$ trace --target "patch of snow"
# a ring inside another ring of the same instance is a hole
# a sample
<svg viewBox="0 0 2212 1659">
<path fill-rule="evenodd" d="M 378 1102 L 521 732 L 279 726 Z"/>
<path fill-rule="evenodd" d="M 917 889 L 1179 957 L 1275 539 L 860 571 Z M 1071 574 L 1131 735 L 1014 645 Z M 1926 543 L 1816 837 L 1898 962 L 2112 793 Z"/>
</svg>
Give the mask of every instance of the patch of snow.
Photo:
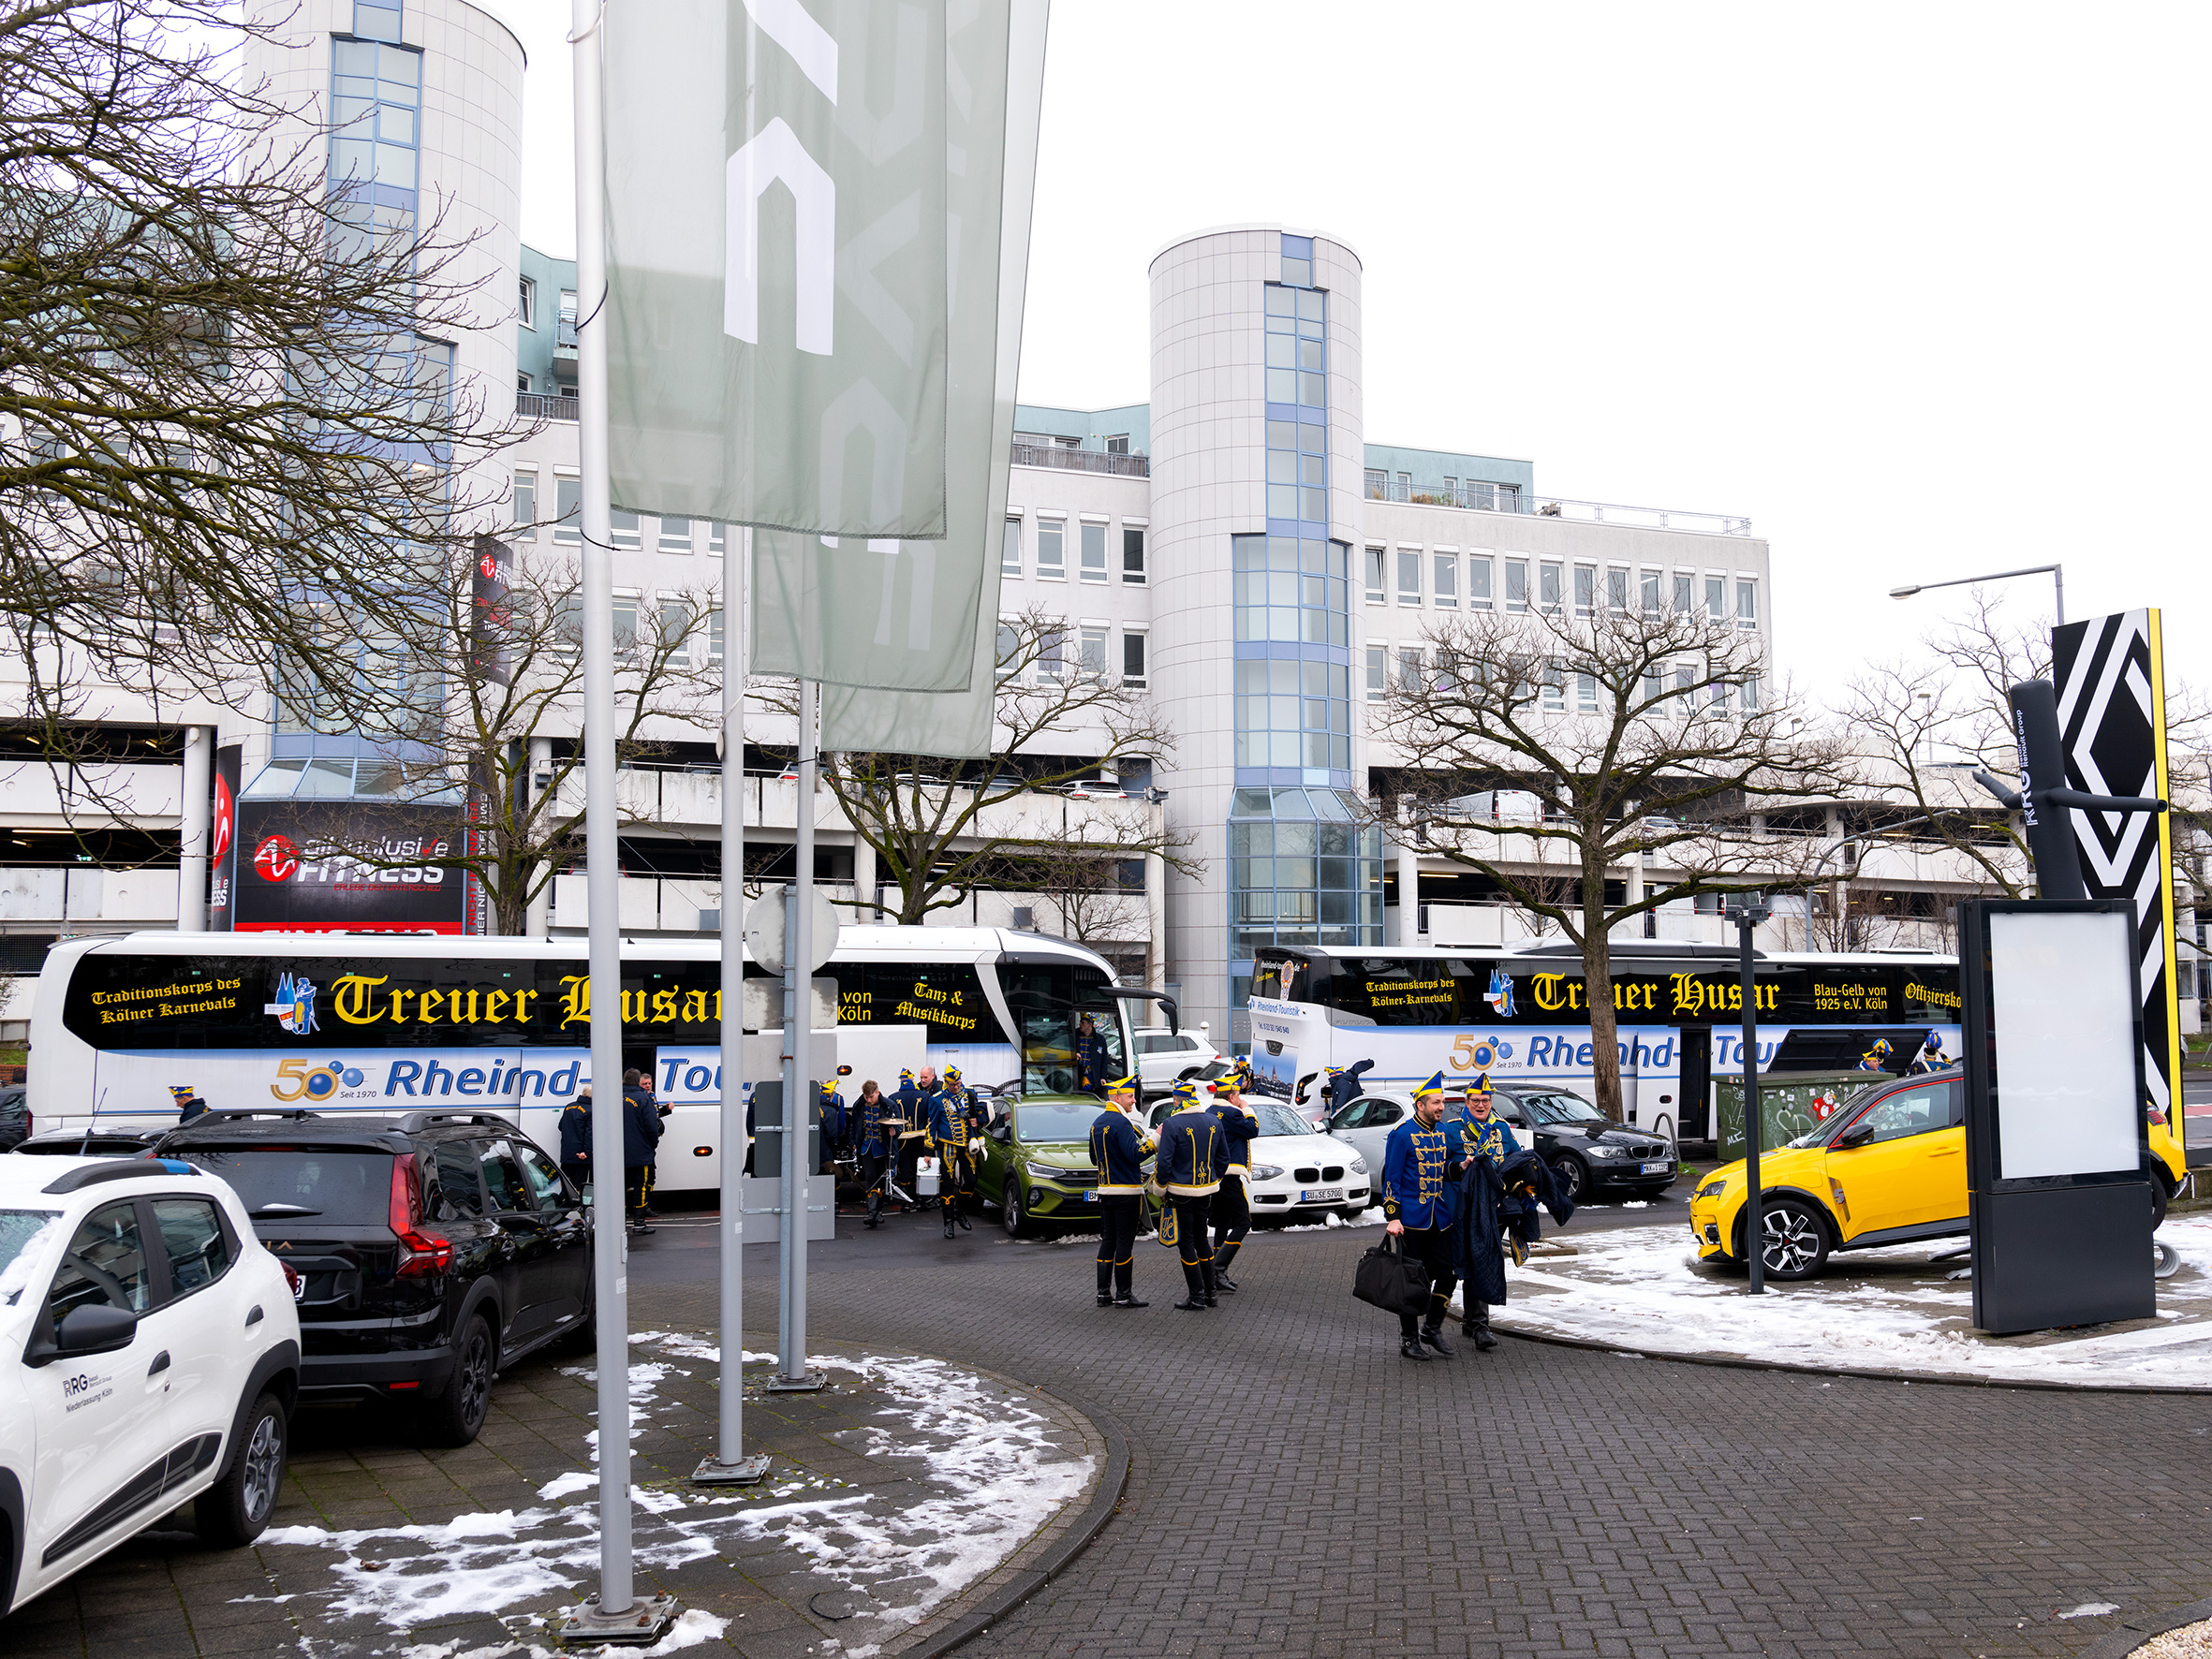
<svg viewBox="0 0 2212 1659">
<path fill-rule="evenodd" d="M 2021 1346 L 1971 1335 L 1971 1284 L 1837 1284 L 1834 1278 L 1768 1285 L 1765 1296 L 1751 1298 L 1741 1279 L 1718 1277 L 1698 1268 L 1694 1246 L 1675 1226 L 1656 1225 L 1583 1235 L 1574 1259 L 1540 1258 L 1508 1271 L 1512 1284 L 1547 1293 L 1518 1298 L 1493 1314 L 1497 1326 L 1657 1353 L 1718 1353 L 1792 1364 L 2059 1382 L 2201 1385 L 2212 1354 L 2212 1317 L 2176 1319 L 2138 1329 Z M 2212 1274 L 2212 1217 L 2171 1217 L 2159 1235 L 2190 1264 Z M 1884 1260 L 1925 1262 L 1925 1244 L 1854 1253 L 1832 1260 L 1830 1274 L 1846 1278 L 1857 1263 Z"/>
<path fill-rule="evenodd" d="M 2056 1617 L 2062 1620 L 2102 1616 L 2119 1610 L 2119 1604 L 2108 1602 L 2091 1602 L 2079 1605 L 2068 1610 L 2058 1612 Z"/>
<path fill-rule="evenodd" d="M 658 1642 L 641 1651 L 647 1656 L 667 1654 L 720 1638 L 728 1628 L 730 1620 L 697 1608 L 690 1608 L 681 1613 L 668 1634 Z"/>
<path fill-rule="evenodd" d="M 596 1490 L 598 1484 L 598 1476 L 587 1471 L 570 1471 L 558 1476 L 539 1489 L 537 1494 L 541 1500 L 555 1501 L 578 1492 Z"/>
<path fill-rule="evenodd" d="M 1287 1233 L 1319 1231 L 1340 1228 L 1375 1226 L 1383 1225 L 1386 1219 L 1383 1211 L 1378 1206 L 1363 1211 L 1356 1219 L 1348 1221 L 1338 1212 L 1331 1211 L 1320 1222 L 1284 1226 L 1278 1230 Z"/>
<path fill-rule="evenodd" d="M 1620 1208 L 1630 1210 L 1642 1210 L 1651 1207 L 1648 1200 L 1628 1200 L 1621 1203 Z"/>
</svg>

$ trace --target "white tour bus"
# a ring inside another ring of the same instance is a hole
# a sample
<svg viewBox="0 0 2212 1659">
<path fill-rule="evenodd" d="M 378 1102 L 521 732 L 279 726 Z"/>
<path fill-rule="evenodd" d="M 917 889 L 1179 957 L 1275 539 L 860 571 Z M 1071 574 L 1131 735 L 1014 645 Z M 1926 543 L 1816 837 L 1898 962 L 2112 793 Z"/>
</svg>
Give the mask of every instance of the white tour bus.
<svg viewBox="0 0 2212 1659">
<path fill-rule="evenodd" d="M 558 1146 L 558 1112 L 591 1078 L 588 1030 L 591 992 L 585 939 L 320 934 L 147 932 L 63 943 L 48 953 L 31 1022 L 27 1099 L 35 1130 L 174 1123 L 180 1088 L 217 1108 L 302 1107 L 320 1112 L 489 1108 L 511 1119 L 543 1147 Z M 1128 1003 L 1104 959 L 1078 945 L 1010 930 L 848 926 L 825 975 L 837 980 L 841 1035 L 879 1027 L 925 1028 L 927 1064 L 959 1067 L 967 1082 L 1040 1093 L 1070 1089 L 1076 1019 L 1091 1012 L 1117 1076 L 1130 1051 Z M 624 1066 L 650 1072 L 679 1143 L 715 1123 L 719 1105 L 720 979 L 718 938 L 624 940 Z M 711 1167 L 675 1158 L 661 1173 L 665 1188 L 702 1185 Z"/>
<path fill-rule="evenodd" d="M 1497 1083 L 1548 1083 L 1594 1099 L 1594 1065 L 1579 947 L 1550 940 L 1513 947 L 1262 947 L 1256 951 L 1249 1010 L 1255 1081 L 1273 1094 L 1315 1099 L 1327 1068 L 1374 1062 L 1361 1080 L 1364 1090 L 1405 1089 L 1437 1072 L 1462 1082 L 1487 1072 Z M 1611 950 L 1624 1112 L 1628 1121 L 1673 1138 L 1707 1139 L 1713 1136 L 1711 1077 L 1741 1073 L 1741 991 L 1736 947 L 1639 939 L 1614 943 Z M 1761 954 L 1756 960 L 1759 1068 L 1767 1069 L 1784 1037 L 1792 1037 L 1792 1069 L 1851 1069 L 1879 1043 L 1886 1043 L 1899 1071 L 1933 1038 L 1947 1064 L 1961 1054 L 1956 959 L 1915 950 L 1848 954 Z"/>
</svg>

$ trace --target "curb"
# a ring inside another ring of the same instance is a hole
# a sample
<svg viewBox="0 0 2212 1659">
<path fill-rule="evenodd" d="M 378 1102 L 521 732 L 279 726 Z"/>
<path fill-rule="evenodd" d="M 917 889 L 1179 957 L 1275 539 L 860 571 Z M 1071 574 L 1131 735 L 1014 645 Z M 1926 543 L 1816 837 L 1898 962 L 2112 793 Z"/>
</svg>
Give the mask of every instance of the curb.
<svg viewBox="0 0 2212 1659">
<path fill-rule="evenodd" d="M 1956 1373 L 1910 1372 L 1639 1348 L 1615 1342 L 1605 1342 L 1517 1329 L 1493 1320 L 1494 1330 L 1518 1340 L 1598 1352 L 1630 1355 L 1646 1359 L 1740 1370 L 1790 1372 L 1806 1374 L 1910 1383 L 1932 1386 L 2138 1396 L 2171 1395 L 2189 1397 L 2212 1396 L 2212 1387 L 2056 1382 L 2044 1379 L 1984 1377 Z"/>
<path fill-rule="evenodd" d="M 1091 1423 L 1106 1443 L 1107 1465 L 1088 1505 L 1040 1564 L 1019 1573 L 949 1628 L 922 1644 L 898 1651 L 897 1659 L 937 1659 L 975 1639 L 1053 1581 L 1088 1547 L 1117 1510 L 1127 1486 L 1130 1460 L 1128 1441 L 1113 1419 L 1075 1406 L 1035 1384 L 1020 1383 L 1021 1389 L 1044 1396 Z"/>
<path fill-rule="evenodd" d="M 2150 1626 L 2123 1625 L 2102 1637 L 2080 1655 L 2078 1659 L 2123 1659 L 2155 1637 L 2174 1630 L 2212 1618 L 2212 1597 L 2153 1617 L 2165 1621 Z"/>
</svg>

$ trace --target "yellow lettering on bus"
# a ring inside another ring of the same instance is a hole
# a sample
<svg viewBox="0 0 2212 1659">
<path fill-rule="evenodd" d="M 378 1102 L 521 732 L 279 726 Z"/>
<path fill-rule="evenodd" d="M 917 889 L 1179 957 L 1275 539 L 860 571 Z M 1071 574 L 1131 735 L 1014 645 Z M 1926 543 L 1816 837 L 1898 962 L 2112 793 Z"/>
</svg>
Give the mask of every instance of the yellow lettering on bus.
<svg viewBox="0 0 2212 1659">
<path fill-rule="evenodd" d="M 656 991 L 652 997 L 653 1021 L 656 1023 L 673 1022 L 677 1017 L 678 992 L 671 989 Z"/>
<path fill-rule="evenodd" d="M 504 1022 L 507 1018 L 507 1007 L 511 992 L 495 990 L 486 993 L 485 1006 L 485 1018 L 488 1022 L 496 1023 Z"/>
<path fill-rule="evenodd" d="M 560 982 L 565 988 L 562 999 L 563 1018 L 561 1023 L 563 1028 L 573 1023 L 589 1021 L 591 999 L 590 979 L 587 976 L 563 976 Z"/>
<path fill-rule="evenodd" d="M 354 973 L 334 980 L 332 1004 L 340 1018 L 348 1023 L 362 1024 L 376 1022 L 383 1017 L 378 1008 L 374 988 L 387 983 L 389 976 L 370 976 Z"/>
<path fill-rule="evenodd" d="M 433 991 L 425 991 L 418 993 L 418 1008 L 417 1022 L 427 1023 L 438 1018 L 438 1010 L 445 1001 L 446 993 Z"/>
</svg>

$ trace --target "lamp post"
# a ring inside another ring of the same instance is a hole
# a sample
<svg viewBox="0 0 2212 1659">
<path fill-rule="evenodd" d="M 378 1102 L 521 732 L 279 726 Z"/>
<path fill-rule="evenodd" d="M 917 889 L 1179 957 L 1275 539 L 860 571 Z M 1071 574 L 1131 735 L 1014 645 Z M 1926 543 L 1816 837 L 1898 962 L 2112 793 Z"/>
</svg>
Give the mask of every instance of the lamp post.
<svg viewBox="0 0 2212 1659">
<path fill-rule="evenodd" d="M 1975 577 L 1900 586 L 1889 590 L 1892 599 L 1906 599 L 1928 589 L 1977 583 L 2039 574 L 2051 574 L 2054 579 L 2057 624 L 2065 623 L 2062 567 L 2058 563 L 2002 571 Z"/>
<path fill-rule="evenodd" d="M 1741 1049 L 1746 1143 L 1747 1197 L 1745 1211 L 1745 1235 L 1750 1293 L 1763 1293 L 1763 1208 L 1761 1182 L 1762 1120 L 1759 1101 L 1754 929 L 1771 915 L 1771 905 L 1761 893 L 1747 892 L 1728 907 L 1726 915 L 1738 927 L 1742 1012 Z"/>
</svg>

